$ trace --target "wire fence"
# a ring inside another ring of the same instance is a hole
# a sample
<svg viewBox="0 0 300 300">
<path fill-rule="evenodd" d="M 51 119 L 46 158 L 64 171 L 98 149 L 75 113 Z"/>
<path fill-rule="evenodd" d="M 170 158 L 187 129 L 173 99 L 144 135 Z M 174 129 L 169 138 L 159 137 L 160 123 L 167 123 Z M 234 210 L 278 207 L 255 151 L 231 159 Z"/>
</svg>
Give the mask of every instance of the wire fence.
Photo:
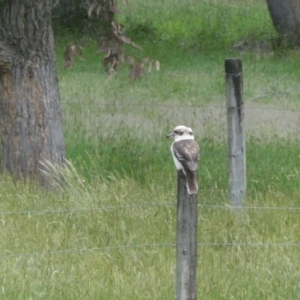
<svg viewBox="0 0 300 300">
<path fill-rule="evenodd" d="M 108 101 L 96 100 L 83 102 L 80 100 L 62 102 L 66 130 L 72 131 L 76 130 L 75 134 L 82 137 L 87 136 L 95 136 L 95 131 L 100 135 L 112 135 L 120 128 L 131 130 L 138 128 L 135 132 L 136 137 L 153 136 L 164 128 L 175 126 L 177 124 L 188 124 L 194 129 L 195 133 L 198 138 L 209 135 L 218 137 L 222 137 L 226 136 L 226 113 L 227 107 L 224 94 L 218 94 L 207 98 L 201 99 L 201 103 L 197 103 L 196 95 L 192 100 L 187 96 L 183 103 L 175 101 L 163 103 L 164 102 L 147 101 L 147 99 L 136 97 L 132 100 L 118 100 Z M 297 98 L 300 88 L 298 85 L 284 92 L 280 93 L 264 92 L 246 100 L 244 106 L 246 131 L 249 136 L 261 136 L 266 133 L 276 135 L 283 138 L 290 137 L 298 139 L 300 131 L 300 108 L 291 104 L 282 106 L 277 106 L 260 103 L 259 99 L 264 97 L 273 98 L 292 91 L 296 94 L 292 96 Z"/>
<path fill-rule="evenodd" d="M 134 244 L 112 245 L 100 247 L 82 248 L 67 249 L 63 250 L 43 251 L 38 251 L 22 253 L 11 253 L 11 251 L 5 251 L 4 253 L 0 253 L 0 259 L 9 259 L 19 257 L 38 257 L 56 255 L 86 254 L 93 252 L 105 252 L 113 250 L 148 248 L 158 248 L 165 247 L 176 248 L 176 243 L 172 242 L 166 242 L 164 243 L 148 243 Z M 128 205 L 109 206 L 103 207 L 64 209 L 42 210 L 10 211 L 4 211 L 0 212 L 0 217 L 20 215 L 27 216 L 35 215 L 56 214 L 54 215 L 63 214 L 86 213 L 95 212 L 117 210 L 146 208 L 155 207 L 164 207 L 169 206 L 176 207 L 177 203 L 175 202 L 153 202 L 155 203 L 140 204 L 140 203 Z M 225 242 L 197 242 L 198 247 L 236 247 L 240 248 L 249 247 L 300 247 L 300 243 L 290 242 L 268 242 L 264 243 L 236 242 L 231 243 Z M 239 208 L 244 211 L 249 210 L 289 211 L 299 211 L 300 207 L 263 206 L 244 206 Z M 235 210 L 239 207 L 228 205 L 220 205 L 198 204 L 198 208 L 219 209 L 231 210 Z"/>
<path fill-rule="evenodd" d="M 227 122 L 225 121 L 227 105 L 223 105 L 179 104 L 169 104 L 157 103 L 153 104 L 141 103 L 137 99 L 136 103 L 128 102 L 108 103 L 99 101 L 91 103 L 77 102 L 65 102 L 61 105 L 67 109 L 77 106 L 88 108 L 92 113 L 87 117 L 85 113 L 80 110 L 76 113 L 85 115 L 81 123 L 89 123 L 92 121 L 99 120 L 99 112 L 107 112 L 107 108 L 112 106 L 120 110 L 136 108 L 157 109 L 163 116 L 170 108 L 175 109 L 181 112 L 185 111 L 198 109 L 204 111 L 222 111 L 222 116 L 216 125 L 219 130 L 224 131 L 223 125 Z M 248 112 L 252 111 L 247 121 L 257 123 L 257 112 L 261 111 L 263 122 L 259 124 L 264 127 L 267 122 L 269 126 L 278 126 L 284 131 L 282 123 L 278 124 L 279 119 L 287 125 L 286 130 L 295 133 L 300 132 L 299 126 L 300 122 L 300 108 L 288 108 L 265 106 L 257 106 L 251 102 L 266 95 L 262 94 L 251 99 L 250 104 L 246 105 L 245 109 L 246 117 Z M 143 204 L 137 203 L 135 204 L 114 206 L 59 209 L 33 210 L 11 211 L 1 211 L 0 216 L 5 217 L 20 215 L 29 216 L 27 215 L 64 214 L 69 214 L 119 210 L 140 209 L 154 207 L 176 207 L 176 201 L 172 202 L 158 202 Z M 171 247 L 175 248 L 177 244 L 170 242 L 162 243 L 128 244 L 86 248 L 79 248 L 60 250 L 20 253 L 11 253 L 7 251 L 0 253 L 0 259 L 7 259 L 19 257 L 60 255 L 79 254 L 101 251 L 103 252 L 113 250 L 122 249 Z M 294 206 L 253 206 L 233 207 L 229 205 L 198 204 L 198 208 L 203 208 L 219 210 L 226 210 L 241 209 L 244 211 L 252 210 L 277 211 L 300 211 L 300 207 Z M 283 243 L 270 242 L 262 243 L 238 243 L 199 242 L 198 247 L 300 247 L 300 243 L 289 242 Z M 109 118 L 113 120 L 107 124 L 114 124 L 115 111 L 112 111 L 111 115 L 107 115 L 105 121 Z M 121 120 L 130 122 L 130 116 L 125 113 Z M 289 90 L 300 90 L 300 85 Z M 186 114 L 186 120 L 190 119 L 190 114 Z M 172 123 L 172 118 L 168 118 L 168 123 Z M 92 124 L 97 129 L 97 121 Z M 199 127 L 203 126 L 203 118 L 200 123 Z M 226 97 L 223 95 L 216 95 L 216 97 Z M 271 113 L 273 112 L 277 113 L 275 117 Z M 211 115 L 204 119 L 206 122 Z M 171 115 L 175 119 L 172 109 Z M 74 118 L 74 114 L 69 116 Z M 90 127 L 86 128 L 89 132 Z M 216 118 L 211 121 L 215 122 Z"/>
<path fill-rule="evenodd" d="M 91 118 L 94 120 L 99 118 L 98 112 L 106 112 L 108 106 L 112 106 L 117 107 L 120 111 L 124 108 L 136 108 L 155 109 L 159 110 L 164 109 L 167 111 L 171 108 L 185 111 L 197 109 L 213 112 L 217 110 L 222 112 L 223 120 L 223 125 L 226 124 L 226 105 L 201 105 L 193 104 L 189 105 L 183 104 L 169 104 L 157 103 L 153 104 L 135 103 L 118 103 L 114 104 L 99 101 L 92 104 L 86 103 L 66 102 L 61 105 L 67 108 L 72 108 L 77 105 L 81 107 L 86 107 L 92 111 L 91 115 L 88 119 L 83 111 L 79 110 L 78 114 L 84 114 L 85 116 L 82 122 L 91 122 Z M 0 217 L 22 215 L 26 216 L 33 215 L 49 215 L 85 213 L 107 211 L 140 209 L 154 207 L 176 207 L 176 201 L 172 202 L 156 202 L 144 204 L 139 203 L 127 205 L 123 205 L 100 207 L 66 208 L 58 209 L 34 210 L 10 211 L 0 211 Z M 81 254 L 95 252 L 101 252 L 124 249 L 153 248 L 169 247 L 175 249 L 176 244 L 172 242 L 167 242 L 163 243 L 151 243 L 112 245 L 100 247 L 80 248 L 61 250 L 12 253 L 9 251 L 0 254 L 0 259 L 7 259 L 19 257 L 61 255 Z M 295 133 L 299 133 L 300 115 L 300 108 L 288 108 L 265 106 L 256 106 L 248 103 L 245 108 L 246 118 L 249 111 L 253 112 L 249 117 L 248 121 L 253 122 L 252 117 L 260 111 L 266 116 L 264 112 L 269 114 L 263 124 L 278 126 L 284 131 L 282 123 L 278 124 L 279 119 L 289 125 L 286 129 Z M 199 209 L 203 208 L 218 210 L 235 210 L 240 208 L 244 211 L 254 210 L 265 211 L 300 211 L 300 207 L 294 206 L 244 206 L 240 207 L 236 206 L 234 208 L 230 205 L 198 204 Z M 300 243 L 290 242 L 283 243 L 279 242 L 254 243 L 239 243 L 199 242 L 197 247 L 294 247 L 300 247 Z M 130 122 L 130 117 L 124 113 L 123 120 Z M 115 116 L 115 111 L 110 116 L 106 116 L 106 122 L 109 117 L 114 120 Z M 215 126 L 226 133 L 226 131 L 221 127 L 220 122 Z M 273 124 L 268 123 L 270 119 L 273 119 Z M 275 112 L 276 116 L 272 115 L 271 112 Z M 94 122 L 95 128 L 97 122 Z M 168 120 L 169 124 L 172 121 Z M 87 130 L 91 129 L 88 126 Z M 186 117 L 189 119 L 190 115 Z"/>
</svg>

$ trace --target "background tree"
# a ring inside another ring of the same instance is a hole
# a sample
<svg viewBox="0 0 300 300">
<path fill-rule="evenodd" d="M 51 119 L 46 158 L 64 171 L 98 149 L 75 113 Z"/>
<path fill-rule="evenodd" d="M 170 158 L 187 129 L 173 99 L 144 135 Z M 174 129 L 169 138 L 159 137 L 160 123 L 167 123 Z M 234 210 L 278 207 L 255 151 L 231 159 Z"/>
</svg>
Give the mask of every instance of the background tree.
<svg viewBox="0 0 300 300">
<path fill-rule="evenodd" d="M 276 30 L 280 35 L 282 37 L 285 44 L 292 45 L 300 46 L 300 0 L 266 0 L 269 12 L 274 26 Z"/>
<path fill-rule="evenodd" d="M 44 186 L 50 185 L 42 171 L 43 163 L 50 162 L 54 164 L 63 164 L 65 156 L 65 145 L 63 136 L 61 108 L 56 73 L 56 66 L 53 34 L 51 24 L 51 11 L 54 4 L 52 0 L 26 0 L 22 1 L 15 0 L 11 1 L 0 1 L 0 108 L 1 158 L 2 170 L 24 177 L 32 176 L 37 177 Z"/>
</svg>

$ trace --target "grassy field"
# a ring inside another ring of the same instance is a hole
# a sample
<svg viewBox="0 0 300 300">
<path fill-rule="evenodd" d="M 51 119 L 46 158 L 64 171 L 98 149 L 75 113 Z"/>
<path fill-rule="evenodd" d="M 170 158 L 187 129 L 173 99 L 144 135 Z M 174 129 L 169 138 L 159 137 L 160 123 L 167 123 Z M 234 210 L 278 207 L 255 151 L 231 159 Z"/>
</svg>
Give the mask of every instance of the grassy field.
<svg viewBox="0 0 300 300">
<path fill-rule="evenodd" d="M 133 83 L 128 82 L 128 64 L 121 67 L 116 78 L 108 78 L 101 67 L 101 55 L 96 54 L 97 44 L 92 40 L 87 41 L 83 55 L 86 61 L 78 61 L 74 69 L 63 71 L 61 67 L 63 46 L 76 40 L 71 36 L 57 36 L 57 65 L 69 166 L 64 172 L 66 180 L 52 192 L 46 191 L 32 183 L 24 184 L 2 175 L 0 181 L 0 299 L 174 299 L 175 287 L 176 172 L 169 149 L 171 142 L 164 137 L 178 124 L 185 124 L 193 128 L 201 149 L 201 160 L 199 172 L 198 299 L 300 299 L 299 268 L 300 231 L 299 227 L 300 209 L 286 209 L 300 207 L 299 140 L 300 109 L 299 100 L 299 54 L 296 50 L 259 48 L 256 41 L 272 43 L 275 35 L 264 1 L 252 0 L 230 0 L 190 1 L 167 0 L 149 3 L 139 0 L 129 0 L 129 6 L 120 6 L 124 13 L 118 17 L 127 29 L 127 35 L 143 47 L 143 51 L 126 47 L 126 54 L 156 59 L 161 62 L 161 69 Z M 243 59 L 247 150 L 247 209 L 238 215 L 230 208 L 228 190 L 224 58 L 238 57 Z M 233 46 L 248 39 L 252 47 L 238 51 Z"/>
</svg>

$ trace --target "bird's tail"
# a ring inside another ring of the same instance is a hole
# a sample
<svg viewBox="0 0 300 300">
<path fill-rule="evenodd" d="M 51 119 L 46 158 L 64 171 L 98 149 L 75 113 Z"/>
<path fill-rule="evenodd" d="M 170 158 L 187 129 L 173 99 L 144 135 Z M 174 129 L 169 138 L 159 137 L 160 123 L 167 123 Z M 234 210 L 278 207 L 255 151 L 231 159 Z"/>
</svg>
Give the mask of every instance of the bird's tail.
<svg viewBox="0 0 300 300">
<path fill-rule="evenodd" d="M 186 177 L 186 180 L 187 190 L 190 195 L 199 193 L 198 192 L 198 189 L 197 174 L 195 171 L 188 170 L 187 169 L 185 173 Z"/>
</svg>

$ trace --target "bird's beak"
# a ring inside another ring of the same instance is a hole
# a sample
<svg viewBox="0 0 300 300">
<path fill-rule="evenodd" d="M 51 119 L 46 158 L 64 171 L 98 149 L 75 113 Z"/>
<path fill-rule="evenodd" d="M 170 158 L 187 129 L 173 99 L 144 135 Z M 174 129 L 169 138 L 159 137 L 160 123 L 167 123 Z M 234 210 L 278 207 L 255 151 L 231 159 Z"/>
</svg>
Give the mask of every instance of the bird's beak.
<svg viewBox="0 0 300 300">
<path fill-rule="evenodd" d="M 175 135 L 173 131 L 172 133 L 169 134 L 165 137 L 168 138 L 174 138 Z"/>
</svg>

